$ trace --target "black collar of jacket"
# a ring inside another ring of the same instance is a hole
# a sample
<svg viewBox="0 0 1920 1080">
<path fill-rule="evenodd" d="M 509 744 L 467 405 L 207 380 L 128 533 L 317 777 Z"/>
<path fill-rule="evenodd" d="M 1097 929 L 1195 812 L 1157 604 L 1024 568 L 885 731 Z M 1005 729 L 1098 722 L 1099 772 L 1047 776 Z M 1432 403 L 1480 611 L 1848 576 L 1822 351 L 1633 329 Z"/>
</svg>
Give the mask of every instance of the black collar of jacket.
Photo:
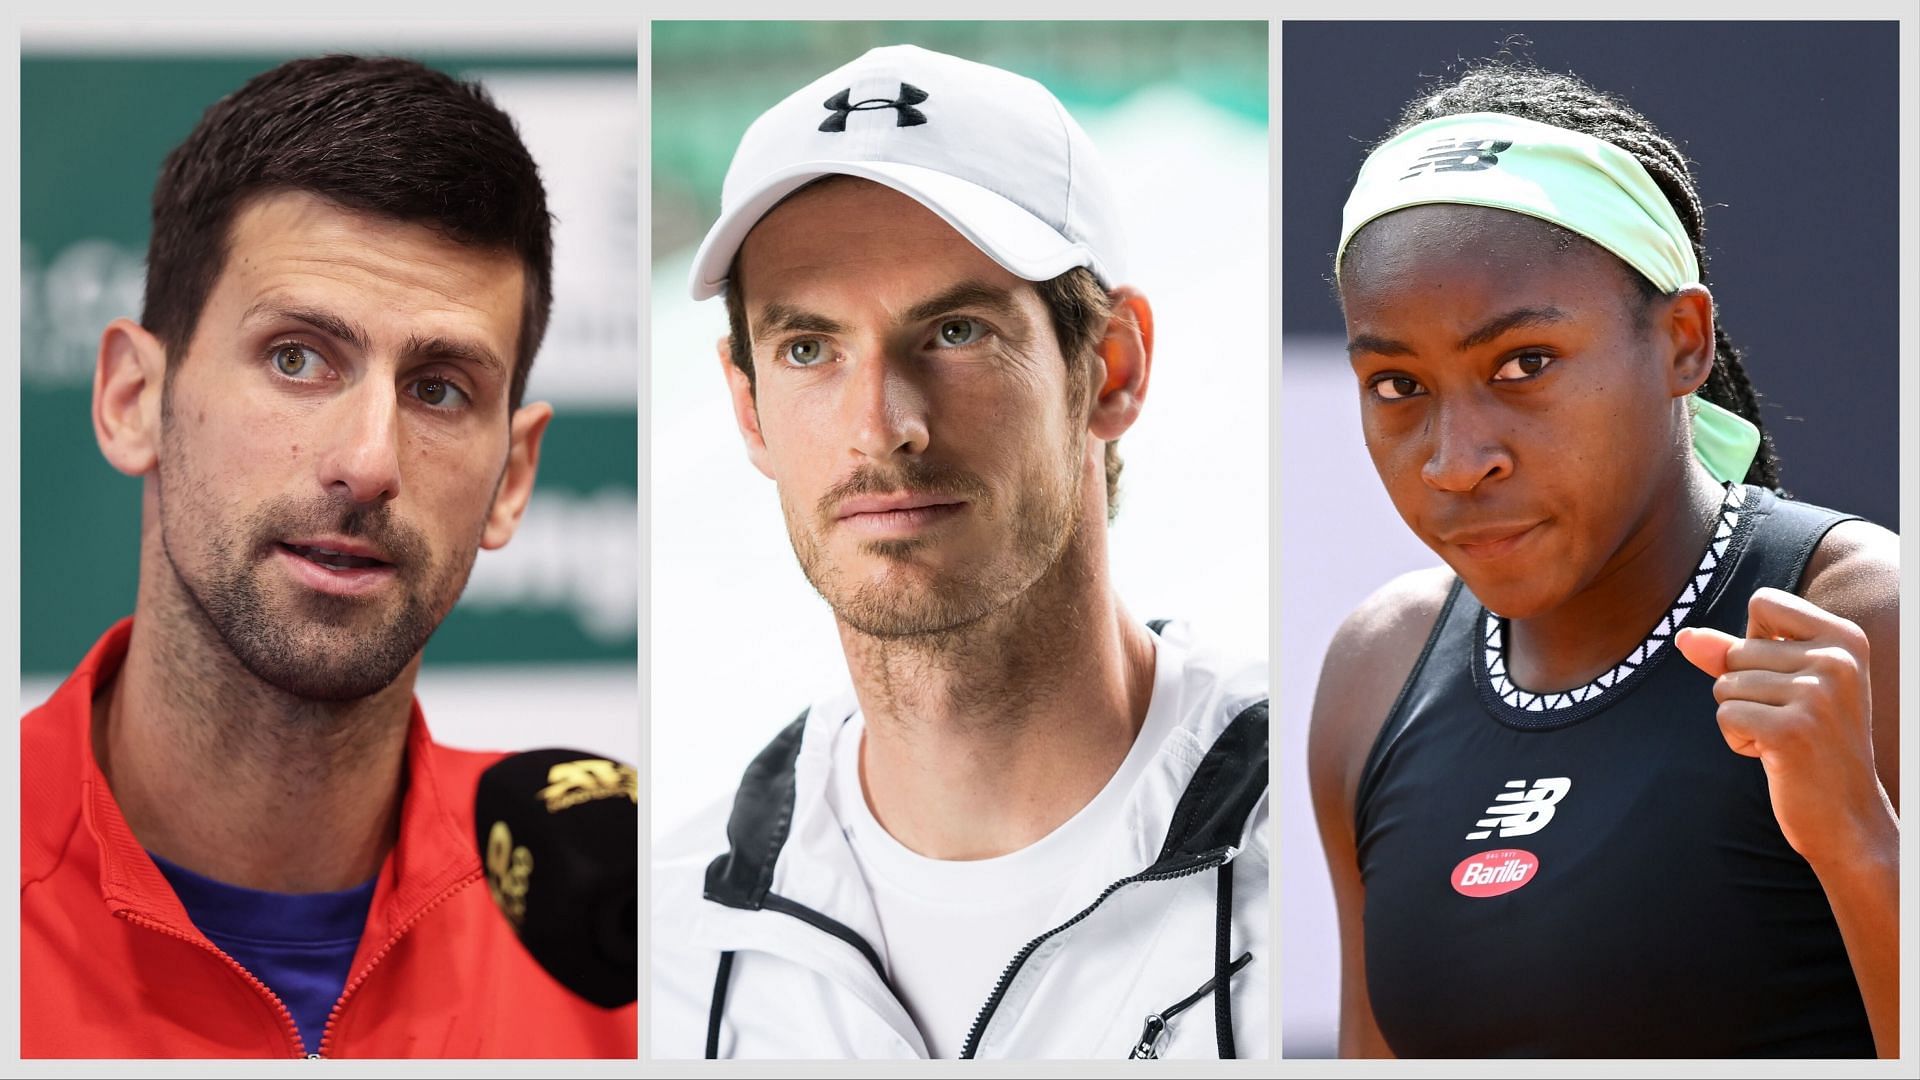
<svg viewBox="0 0 1920 1080">
<path fill-rule="evenodd" d="M 1180 798 L 1158 857 L 1146 874 L 1193 862 L 1202 855 L 1238 843 L 1246 821 L 1268 786 L 1268 703 L 1264 699 L 1243 709 L 1211 745 Z M 795 808 L 795 766 L 808 713 L 802 712 L 757 756 L 744 773 L 727 827 L 730 850 L 709 863 L 705 878 L 704 897 L 728 907 L 757 910 L 767 906 L 775 864 L 789 832 Z"/>
</svg>

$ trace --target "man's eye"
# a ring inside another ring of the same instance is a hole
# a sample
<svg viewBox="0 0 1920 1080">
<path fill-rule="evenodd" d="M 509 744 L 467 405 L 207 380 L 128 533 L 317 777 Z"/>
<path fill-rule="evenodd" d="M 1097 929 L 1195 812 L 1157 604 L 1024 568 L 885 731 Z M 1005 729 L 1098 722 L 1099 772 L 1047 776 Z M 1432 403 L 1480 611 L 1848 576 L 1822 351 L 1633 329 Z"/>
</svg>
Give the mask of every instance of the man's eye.
<svg viewBox="0 0 1920 1080">
<path fill-rule="evenodd" d="M 1555 358 L 1542 353 L 1524 353 L 1513 357 L 1505 362 L 1494 375 L 1494 381 L 1515 381 L 1533 377 L 1553 363 Z"/>
<path fill-rule="evenodd" d="M 943 346 L 956 347 L 974 343 L 983 335 L 983 328 L 978 321 L 967 318 L 956 318 L 943 321 L 938 327 L 937 336 Z"/>
<path fill-rule="evenodd" d="M 326 362 L 317 351 L 303 345 L 292 343 L 285 343 L 274 347 L 269 358 L 277 373 L 290 378 L 306 380 L 320 378 L 326 367 Z"/>
<path fill-rule="evenodd" d="M 823 343 L 817 339 L 804 339 L 785 346 L 785 358 L 787 362 L 797 366 L 808 366 L 818 363 L 825 354 Z"/>
<path fill-rule="evenodd" d="M 414 383 L 415 396 L 425 404 L 439 408 L 451 409 L 460 407 L 468 403 L 469 399 L 466 393 L 449 381 L 437 378 L 427 378 Z"/>
<path fill-rule="evenodd" d="M 1423 391 L 1416 379 L 1406 376 L 1395 375 L 1378 378 L 1371 385 L 1372 390 L 1382 399 L 1393 400 L 1415 396 Z"/>
</svg>

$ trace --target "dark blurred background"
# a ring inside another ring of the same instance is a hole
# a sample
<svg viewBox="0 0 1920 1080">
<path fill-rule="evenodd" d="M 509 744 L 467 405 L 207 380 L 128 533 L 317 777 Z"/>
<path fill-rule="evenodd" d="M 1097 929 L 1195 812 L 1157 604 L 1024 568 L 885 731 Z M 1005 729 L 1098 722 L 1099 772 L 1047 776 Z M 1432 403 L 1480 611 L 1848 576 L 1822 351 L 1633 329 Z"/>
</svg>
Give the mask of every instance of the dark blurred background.
<svg viewBox="0 0 1920 1080">
<path fill-rule="evenodd" d="M 1304 751 L 1308 711 L 1323 652 L 1339 620 L 1371 591 L 1399 573 L 1439 562 L 1403 526 L 1383 493 L 1360 440 L 1357 385 L 1346 363 L 1341 315 L 1329 281 L 1342 204 L 1367 149 L 1386 132 L 1407 102 L 1467 60 L 1508 53 L 1622 96 L 1685 150 L 1706 205 L 1707 278 L 1725 325 L 1762 397 L 1763 418 L 1779 449 L 1784 486 L 1797 497 L 1863 515 L 1892 529 L 1898 522 L 1898 32 L 1896 23 L 1536 22 L 1288 22 L 1281 27 L 1282 264 L 1283 319 L 1279 478 L 1280 668 L 1276 685 L 1283 720 L 1274 782 L 1280 809 L 1283 1040 L 1288 1058 L 1330 1056 L 1334 1052 L 1339 970 L 1332 901 L 1306 790 Z"/>
<path fill-rule="evenodd" d="M 1462 59 L 1510 51 L 1624 97 L 1689 155 L 1707 210 L 1708 279 L 1725 325 L 1763 397 L 1763 416 L 1782 457 L 1784 486 L 1797 497 L 1857 513 L 1891 528 L 1897 524 L 1897 98 L 1898 76 L 1896 23 L 1819 23 L 1286 23 L 1282 30 L 1283 334 L 1342 334 L 1341 316 L 1328 283 L 1341 206 L 1367 148 L 1389 128 L 1407 101 Z"/>
</svg>

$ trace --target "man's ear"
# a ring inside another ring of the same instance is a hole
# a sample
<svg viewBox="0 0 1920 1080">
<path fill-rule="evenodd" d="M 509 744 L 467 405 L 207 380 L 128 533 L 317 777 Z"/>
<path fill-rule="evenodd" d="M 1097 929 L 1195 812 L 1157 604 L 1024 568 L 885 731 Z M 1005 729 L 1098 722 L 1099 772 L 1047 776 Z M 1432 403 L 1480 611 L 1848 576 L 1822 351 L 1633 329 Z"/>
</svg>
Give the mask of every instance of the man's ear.
<svg viewBox="0 0 1920 1080">
<path fill-rule="evenodd" d="M 522 405 L 510 418 L 510 443 L 507 463 L 483 529 L 481 547 L 490 550 L 501 548 L 510 541 L 523 517 L 534 487 L 542 440 L 554 411 L 545 401 Z"/>
<path fill-rule="evenodd" d="M 165 346 L 146 329 L 128 318 L 117 318 L 103 332 L 93 377 L 92 418 L 98 444 L 107 461 L 117 470 L 130 476 L 143 476 L 156 468 L 161 440 L 161 399 L 164 388 L 167 358 Z"/>
<path fill-rule="evenodd" d="M 775 478 L 770 466 L 767 449 L 759 424 L 754 386 L 751 379 L 733 363 L 729 336 L 721 336 L 716 345 L 717 355 L 727 381 L 735 418 L 752 464 L 770 479 Z"/>
<path fill-rule="evenodd" d="M 1103 364 L 1102 380 L 1089 417 L 1089 433 L 1105 441 L 1115 441 L 1130 428 L 1137 418 L 1147 393 L 1151 372 L 1154 332 L 1152 310 L 1144 295 L 1131 287 L 1123 286 L 1112 292 L 1113 315 L 1109 320 L 1103 337 L 1096 347 Z"/>
<path fill-rule="evenodd" d="M 1670 391 L 1675 398 L 1691 394 L 1704 384 L 1711 373 L 1715 357 L 1716 341 L 1713 300 L 1709 291 L 1702 285 L 1686 286 L 1670 297 L 1654 301 L 1654 310 L 1650 313 L 1663 357 L 1667 359 Z"/>
</svg>

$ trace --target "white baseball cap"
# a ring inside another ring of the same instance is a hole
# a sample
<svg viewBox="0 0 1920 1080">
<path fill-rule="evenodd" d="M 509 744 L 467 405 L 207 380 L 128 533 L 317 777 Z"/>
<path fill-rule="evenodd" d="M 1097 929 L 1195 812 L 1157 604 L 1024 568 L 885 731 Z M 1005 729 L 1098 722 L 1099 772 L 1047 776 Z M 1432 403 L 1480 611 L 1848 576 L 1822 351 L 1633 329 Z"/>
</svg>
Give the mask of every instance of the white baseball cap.
<svg viewBox="0 0 1920 1080">
<path fill-rule="evenodd" d="M 786 196 L 823 175 L 853 175 L 885 185 L 921 202 L 1008 271 L 1027 280 L 1042 281 L 1084 265 L 1109 289 L 1121 282 L 1124 272 L 1124 243 L 1115 195 L 1091 141 L 1051 92 L 1031 78 L 906 44 L 877 48 L 800 89 L 759 117 L 743 136 L 723 184 L 721 213 L 696 254 L 690 283 L 693 299 L 702 300 L 722 293 L 735 254 L 754 225 Z"/>
</svg>

